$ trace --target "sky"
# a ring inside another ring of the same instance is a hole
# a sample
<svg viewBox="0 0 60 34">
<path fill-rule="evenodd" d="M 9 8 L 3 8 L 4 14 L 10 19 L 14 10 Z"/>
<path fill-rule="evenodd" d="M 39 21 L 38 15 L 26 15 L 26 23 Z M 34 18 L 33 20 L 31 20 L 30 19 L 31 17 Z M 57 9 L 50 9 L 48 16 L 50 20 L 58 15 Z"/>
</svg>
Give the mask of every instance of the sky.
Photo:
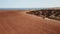
<svg viewBox="0 0 60 34">
<path fill-rule="evenodd" d="M 41 8 L 54 7 L 60 7 L 60 0 L 0 0 L 0 8 Z"/>
</svg>

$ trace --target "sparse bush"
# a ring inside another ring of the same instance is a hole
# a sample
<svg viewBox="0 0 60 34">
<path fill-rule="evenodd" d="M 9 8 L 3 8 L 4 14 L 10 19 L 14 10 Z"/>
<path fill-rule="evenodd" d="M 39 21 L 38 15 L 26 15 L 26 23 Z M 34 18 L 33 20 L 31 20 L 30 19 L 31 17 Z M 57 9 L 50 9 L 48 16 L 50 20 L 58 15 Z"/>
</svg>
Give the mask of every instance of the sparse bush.
<svg viewBox="0 0 60 34">
<path fill-rule="evenodd" d="M 60 20 L 60 11 L 56 11 L 55 9 L 55 11 L 49 10 L 37 10 L 35 11 L 31 11 L 26 13 L 31 14 L 38 16 L 44 15 L 41 17 L 45 17 L 44 16 L 48 18 L 53 19 Z"/>
</svg>

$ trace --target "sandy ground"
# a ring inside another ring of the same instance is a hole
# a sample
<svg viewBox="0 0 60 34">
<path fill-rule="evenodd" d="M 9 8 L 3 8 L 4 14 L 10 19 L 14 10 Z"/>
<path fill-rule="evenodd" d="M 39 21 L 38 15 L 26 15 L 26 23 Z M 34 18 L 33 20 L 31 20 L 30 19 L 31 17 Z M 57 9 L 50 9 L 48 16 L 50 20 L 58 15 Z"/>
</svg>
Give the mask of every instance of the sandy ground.
<svg viewBox="0 0 60 34">
<path fill-rule="evenodd" d="M 60 34 L 60 21 L 53 20 L 49 20 L 43 19 L 40 17 L 39 17 L 32 15 L 26 14 L 26 11 L 8 11 L 4 10 L 6 11 L 0 11 L 0 34 Z"/>
</svg>

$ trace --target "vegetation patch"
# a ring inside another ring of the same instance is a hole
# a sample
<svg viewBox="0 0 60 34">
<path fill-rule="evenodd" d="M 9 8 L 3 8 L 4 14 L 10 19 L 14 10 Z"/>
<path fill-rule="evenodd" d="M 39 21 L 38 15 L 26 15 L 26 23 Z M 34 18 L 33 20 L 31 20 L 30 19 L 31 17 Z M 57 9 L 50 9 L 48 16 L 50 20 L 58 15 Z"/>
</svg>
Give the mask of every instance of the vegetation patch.
<svg viewBox="0 0 60 34">
<path fill-rule="evenodd" d="M 35 10 L 33 11 L 28 12 L 26 13 L 30 14 L 38 16 L 43 17 L 45 18 L 45 17 L 50 19 L 59 20 L 60 22 L 60 10 Z"/>
</svg>

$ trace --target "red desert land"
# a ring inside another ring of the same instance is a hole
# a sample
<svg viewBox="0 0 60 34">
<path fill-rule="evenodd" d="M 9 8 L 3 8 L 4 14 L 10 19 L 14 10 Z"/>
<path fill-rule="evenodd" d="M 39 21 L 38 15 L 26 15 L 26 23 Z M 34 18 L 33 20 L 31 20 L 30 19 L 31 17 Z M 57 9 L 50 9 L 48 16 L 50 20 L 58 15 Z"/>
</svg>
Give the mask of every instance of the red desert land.
<svg viewBox="0 0 60 34">
<path fill-rule="evenodd" d="M 24 10 L 0 10 L 0 34 L 60 34 L 60 21 L 52 20 L 47 20 L 40 18 L 40 17 L 28 14 L 25 13 L 28 11 Z"/>
</svg>

